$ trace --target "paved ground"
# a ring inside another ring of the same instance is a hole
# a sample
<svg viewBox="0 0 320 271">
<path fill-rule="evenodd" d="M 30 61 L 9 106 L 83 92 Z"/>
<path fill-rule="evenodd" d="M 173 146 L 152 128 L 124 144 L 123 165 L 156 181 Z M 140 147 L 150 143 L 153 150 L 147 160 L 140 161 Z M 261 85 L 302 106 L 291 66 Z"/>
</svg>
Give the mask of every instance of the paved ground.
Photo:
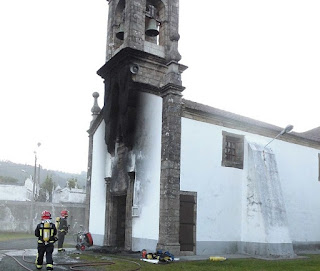
<svg viewBox="0 0 320 271">
<path fill-rule="evenodd" d="M 4 242 L 0 242 L 0 270 L 10 271 L 14 271 L 37 270 L 34 263 L 37 253 L 37 238 L 31 238 L 29 239 L 13 240 Z M 55 248 L 54 257 L 54 261 L 56 261 L 57 257 L 64 258 L 64 256 L 57 255 L 56 249 Z M 54 270 L 69 270 L 64 267 L 60 267 L 56 266 Z M 45 268 L 42 269 L 45 270 Z"/>
<path fill-rule="evenodd" d="M 27 238 L 29 239 L 12 240 L 4 242 L 0 242 L 0 271 L 24 271 L 37 270 L 35 266 L 35 262 L 37 251 L 37 238 Z M 66 247 L 65 245 L 66 252 L 57 252 L 57 244 L 55 244 L 55 249 L 53 254 L 54 266 L 54 271 L 63 270 L 70 270 L 70 267 L 79 264 L 81 262 L 77 259 L 77 255 L 81 253 L 93 253 L 94 248 L 95 250 L 101 248 L 94 246 L 87 249 L 83 252 L 76 249 L 76 243 L 73 239 L 73 237 L 67 235 L 65 241 Z M 138 264 L 140 260 L 140 253 L 132 253 L 128 254 L 120 253 L 115 256 L 130 256 L 130 258 L 136 258 Z M 102 261 L 112 262 L 114 258 L 107 254 L 98 260 L 99 262 Z M 90 267 L 82 267 L 81 270 L 92 271 L 97 270 Z M 42 270 L 46 270 L 44 263 Z"/>
<path fill-rule="evenodd" d="M 4 242 L 0 242 L 0 270 L 7 271 L 14 271 L 37 270 L 35 267 L 35 260 L 37 252 L 37 241 L 35 238 L 29 239 L 13 240 Z M 75 248 L 75 244 L 76 244 L 73 240 L 72 235 L 66 238 L 65 244 L 66 243 L 70 244 L 74 247 L 68 248 L 71 246 L 66 247 L 66 252 L 58 253 L 55 244 L 55 250 L 53 255 L 54 263 L 54 270 L 70 270 L 70 265 L 78 263 L 77 259 L 71 256 L 71 254 L 79 254 L 80 252 Z M 45 265 L 42 270 L 46 270 Z M 88 268 L 85 270 L 94 270 L 89 268 Z M 76 255 L 73 256 L 77 257 Z"/>
</svg>

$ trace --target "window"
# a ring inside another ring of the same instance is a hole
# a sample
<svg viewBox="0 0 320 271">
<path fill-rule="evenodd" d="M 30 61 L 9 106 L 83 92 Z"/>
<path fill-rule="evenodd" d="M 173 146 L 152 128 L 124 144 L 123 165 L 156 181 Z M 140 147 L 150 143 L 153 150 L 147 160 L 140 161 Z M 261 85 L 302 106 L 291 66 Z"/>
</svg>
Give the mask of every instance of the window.
<svg viewBox="0 0 320 271">
<path fill-rule="evenodd" d="M 236 168 L 243 169 L 243 161 L 244 151 L 243 153 L 244 146 L 243 141 L 244 143 L 244 136 L 240 135 L 232 134 L 224 131 L 222 132 L 223 138 L 222 159 L 222 166 L 227 167 L 232 167 Z"/>
</svg>

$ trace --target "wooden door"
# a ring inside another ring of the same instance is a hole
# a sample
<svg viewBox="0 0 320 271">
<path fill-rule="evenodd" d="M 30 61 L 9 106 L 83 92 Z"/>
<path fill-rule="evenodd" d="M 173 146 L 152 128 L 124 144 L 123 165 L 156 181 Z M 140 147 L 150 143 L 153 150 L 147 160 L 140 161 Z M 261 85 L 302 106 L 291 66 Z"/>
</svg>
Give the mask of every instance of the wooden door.
<svg viewBox="0 0 320 271">
<path fill-rule="evenodd" d="M 193 195 L 186 195 L 180 194 L 180 230 L 179 234 L 180 250 L 183 251 L 194 251 L 195 243 L 195 196 Z"/>
</svg>

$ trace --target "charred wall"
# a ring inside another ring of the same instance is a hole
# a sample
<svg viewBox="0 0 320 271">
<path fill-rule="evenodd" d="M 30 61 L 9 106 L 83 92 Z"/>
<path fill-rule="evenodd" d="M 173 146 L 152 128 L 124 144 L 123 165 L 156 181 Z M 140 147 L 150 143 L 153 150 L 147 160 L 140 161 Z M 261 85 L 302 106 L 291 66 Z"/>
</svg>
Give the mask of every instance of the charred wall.
<svg viewBox="0 0 320 271">
<path fill-rule="evenodd" d="M 105 133 L 105 141 L 108 148 L 108 152 L 114 156 L 116 142 L 123 144 L 130 149 L 132 149 L 133 143 L 133 139 L 136 127 L 136 109 L 137 93 L 134 89 L 129 64 L 125 64 L 123 67 L 119 67 L 111 72 L 109 76 L 105 80 L 105 92 L 104 109 L 103 113 L 106 126 Z"/>
</svg>

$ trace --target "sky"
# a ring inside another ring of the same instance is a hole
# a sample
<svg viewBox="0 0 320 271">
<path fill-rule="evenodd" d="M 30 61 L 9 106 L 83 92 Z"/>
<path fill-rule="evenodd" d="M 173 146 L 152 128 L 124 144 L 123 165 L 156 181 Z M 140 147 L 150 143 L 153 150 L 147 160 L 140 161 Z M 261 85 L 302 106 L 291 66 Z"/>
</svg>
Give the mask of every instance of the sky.
<svg viewBox="0 0 320 271">
<path fill-rule="evenodd" d="M 106 0 L 12 0 L 0 2 L 0 29 L 1 33 L 0 52 L 0 117 L 1 123 L 0 146 L 0 159 L 33 165 L 37 151 L 37 162 L 47 169 L 76 173 L 87 170 L 88 146 L 89 141 L 87 131 L 92 118 L 91 113 L 93 103 L 92 92 L 100 92 L 99 105 L 103 107 L 103 80 L 95 73 L 105 62 L 108 4 Z M 282 127 L 292 123 L 295 132 L 302 132 L 319 126 L 320 107 L 318 100 L 320 85 L 320 0 L 220 0 L 200 1 L 180 0 L 179 52 L 182 56 L 180 63 L 189 67 L 182 75 L 182 82 L 185 87 L 184 98 Z"/>
</svg>

